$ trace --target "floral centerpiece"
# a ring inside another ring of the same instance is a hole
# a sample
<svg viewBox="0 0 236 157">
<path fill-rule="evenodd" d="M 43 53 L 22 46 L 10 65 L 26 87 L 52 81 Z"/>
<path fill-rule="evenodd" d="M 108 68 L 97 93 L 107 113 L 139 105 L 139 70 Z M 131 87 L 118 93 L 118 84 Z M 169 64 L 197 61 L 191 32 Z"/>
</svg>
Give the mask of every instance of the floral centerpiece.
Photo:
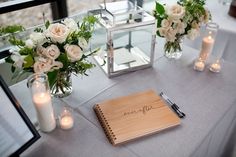
<svg viewBox="0 0 236 157">
<path fill-rule="evenodd" d="M 169 58 L 179 58 L 182 53 L 181 42 L 186 35 L 188 39 L 194 40 L 200 33 L 200 26 L 203 24 L 208 22 L 211 16 L 210 15 L 209 11 L 205 8 L 204 9 L 205 1 L 206 0 L 180 0 L 176 2 L 178 3 L 171 6 L 165 4 L 163 5 L 157 2 L 156 3 L 156 8 L 154 11 L 154 15 L 157 20 L 157 35 L 166 39 L 166 42 L 164 46 L 165 56 Z"/>
<path fill-rule="evenodd" d="M 33 33 L 31 33 L 28 39 L 24 41 L 16 38 L 15 34 L 11 34 L 9 39 L 10 43 L 16 46 L 15 50 L 11 50 L 12 55 L 6 58 L 6 62 L 12 63 L 12 71 L 17 74 L 14 75 L 19 75 L 25 72 L 40 73 L 47 73 L 52 94 L 58 97 L 63 97 L 68 95 L 72 92 L 71 77 L 70 78 L 71 73 L 76 74 L 87 75 L 86 71 L 94 67 L 95 65 L 87 59 L 89 55 L 90 56 L 98 50 L 88 52 L 88 44 L 89 40 L 92 36 L 94 25 L 97 20 L 94 16 L 86 16 L 82 21 L 77 23 L 71 18 L 67 18 L 57 23 L 52 23 L 46 22 L 44 28 L 39 27 L 35 29 Z M 4 33 L 10 32 L 15 29 L 16 30 L 22 29 L 22 27 L 16 26 L 14 27 L 1 28 L 0 32 Z"/>
</svg>

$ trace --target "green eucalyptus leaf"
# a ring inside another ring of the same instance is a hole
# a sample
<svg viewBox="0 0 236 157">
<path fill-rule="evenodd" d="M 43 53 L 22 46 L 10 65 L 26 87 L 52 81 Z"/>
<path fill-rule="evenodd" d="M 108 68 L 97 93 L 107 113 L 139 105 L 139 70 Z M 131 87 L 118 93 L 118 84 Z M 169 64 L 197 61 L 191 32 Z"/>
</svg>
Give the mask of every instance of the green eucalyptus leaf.
<svg viewBox="0 0 236 157">
<path fill-rule="evenodd" d="M 9 41 L 12 45 L 21 46 L 25 46 L 25 42 L 22 40 L 18 39 L 14 36 L 10 36 Z"/>
<path fill-rule="evenodd" d="M 28 47 L 23 47 L 23 48 L 19 50 L 19 53 L 22 55 L 26 55 L 33 54 L 33 49 Z"/>
<path fill-rule="evenodd" d="M 38 32 L 43 33 L 43 29 L 41 28 L 36 28 L 35 27 L 34 32 Z"/>
<path fill-rule="evenodd" d="M 66 54 L 67 53 L 61 53 L 59 57 L 56 59 L 61 62 L 62 62 L 63 66 L 63 68 L 61 69 L 66 70 L 67 69 L 70 63 Z"/>
<path fill-rule="evenodd" d="M 52 88 L 52 87 L 56 81 L 57 79 L 57 75 L 59 71 L 57 70 L 53 70 L 55 71 L 49 72 L 47 74 L 50 88 Z"/>
<path fill-rule="evenodd" d="M 161 15 L 163 15 L 165 12 L 164 6 L 161 4 L 157 2 L 156 3 L 156 12 L 160 14 Z"/>
<path fill-rule="evenodd" d="M 2 27 L 0 29 L 0 35 L 5 34 L 19 32 L 26 30 L 25 29 L 23 26 L 19 25 L 10 25 L 12 26 Z"/>
<path fill-rule="evenodd" d="M 48 21 L 46 21 L 45 24 L 46 29 L 50 26 L 50 22 Z"/>
</svg>

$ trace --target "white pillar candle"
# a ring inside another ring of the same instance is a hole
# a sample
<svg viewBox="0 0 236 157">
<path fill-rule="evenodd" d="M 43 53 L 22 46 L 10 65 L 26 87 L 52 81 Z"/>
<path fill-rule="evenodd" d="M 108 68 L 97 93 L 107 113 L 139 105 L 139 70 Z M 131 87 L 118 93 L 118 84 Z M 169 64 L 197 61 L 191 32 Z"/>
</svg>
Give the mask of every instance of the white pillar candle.
<svg viewBox="0 0 236 157">
<path fill-rule="evenodd" d="M 73 117 L 69 115 L 64 115 L 66 116 L 61 117 L 60 121 L 60 125 L 62 129 L 66 130 L 72 128 L 74 123 Z"/>
<path fill-rule="evenodd" d="M 51 97 L 49 93 L 45 92 L 40 92 L 42 93 L 37 93 L 33 94 L 33 102 L 34 102 L 37 114 L 37 116 L 39 124 L 41 130 L 45 132 L 49 132 L 53 130 L 56 126 L 56 122 L 54 117 L 54 113 L 53 111 Z"/>
<path fill-rule="evenodd" d="M 201 60 L 197 60 L 194 64 L 194 70 L 201 71 L 203 71 L 205 66 L 205 63 Z"/>
<path fill-rule="evenodd" d="M 204 37 L 202 41 L 202 46 L 201 51 L 199 57 L 202 58 L 203 61 L 206 61 L 208 57 L 212 50 L 214 44 L 214 40 L 211 35 Z"/>
</svg>

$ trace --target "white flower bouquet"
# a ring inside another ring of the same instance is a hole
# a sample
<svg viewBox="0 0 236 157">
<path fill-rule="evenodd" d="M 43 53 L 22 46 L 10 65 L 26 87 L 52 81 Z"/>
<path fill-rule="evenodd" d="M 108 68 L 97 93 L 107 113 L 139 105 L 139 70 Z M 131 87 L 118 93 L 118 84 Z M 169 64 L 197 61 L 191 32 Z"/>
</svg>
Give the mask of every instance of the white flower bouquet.
<svg viewBox="0 0 236 157">
<path fill-rule="evenodd" d="M 200 27 L 203 23 L 207 23 L 211 17 L 209 12 L 205 7 L 204 9 L 205 1 L 206 0 L 180 0 L 174 5 L 170 6 L 165 4 L 165 5 L 159 4 L 161 3 L 156 2 L 156 8 L 154 11 L 154 15 L 157 20 L 157 35 L 166 39 L 166 42 L 164 46 L 164 50 L 167 57 L 173 53 L 177 51 L 181 51 L 182 49 L 180 44 L 182 41 L 184 36 L 186 35 L 188 39 L 194 40 L 200 33 Z"/>
<path fill-rule="evenodd" d="M 76 23 L 72 18 L 67 18 L 60 22 L 51 24 L 48 22 L 45 23 L 45 28 L 36 28 L 33 33 L 31 33 L 28 39 L 24 41 L 16 38 L 13 30 L 22 30 L 22 27 L 16 26 L 9 26 L 5 28 L 0 28 L 0 34 L 7 33 L 12 33 L 9 40 L 11 44 L 15 45 L 17 47 L 13 50 L 11 50 L 12 55 L 6 58 L 6 62 L 11 63 L 12 65 L 12 71 L 18 74 L 14 75 L 19 75 L 25 72 L 40 73 L 47 73 L 49 82 L 51 88 L 54 88 L 55 93 L 61 90 L 65 93 L 67 86 L 69 89 L 71 85 L 69 84 L 68 80 L 63 80 L 62 78 L 71 74 L 72 73 L 76 74 L 87 75 L 86 71 L 94 67 L 94 64 L 86 59 L 98 50 L 88 52 L 88 44 L 89 40 L 92 36 L 94 25 L 97 20 L 94 16 L 88 16 L 83 19 L 81 23 Z"/>
</svg>

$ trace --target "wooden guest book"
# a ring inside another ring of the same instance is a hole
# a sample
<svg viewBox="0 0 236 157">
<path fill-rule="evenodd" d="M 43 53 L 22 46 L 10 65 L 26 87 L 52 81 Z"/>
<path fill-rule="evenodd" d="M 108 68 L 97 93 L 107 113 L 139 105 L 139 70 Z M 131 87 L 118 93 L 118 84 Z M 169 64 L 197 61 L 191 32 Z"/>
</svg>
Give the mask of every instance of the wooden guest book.
<svg viewBox="0 0 236 157">
<path fill-rule="evenodd" d="M 97 104 L 94 107 L 95 112 L 110 142 L 114 145 L 120 144 L 140 137 L 152 134 L 171 127 L 176 126 L 180 124 L 180 119 L 175 114 L 165 103 L 161 98 L 161 97 L 151 90 L 139 93 L 138 93 L 105 101 Z"/>
</svg>

